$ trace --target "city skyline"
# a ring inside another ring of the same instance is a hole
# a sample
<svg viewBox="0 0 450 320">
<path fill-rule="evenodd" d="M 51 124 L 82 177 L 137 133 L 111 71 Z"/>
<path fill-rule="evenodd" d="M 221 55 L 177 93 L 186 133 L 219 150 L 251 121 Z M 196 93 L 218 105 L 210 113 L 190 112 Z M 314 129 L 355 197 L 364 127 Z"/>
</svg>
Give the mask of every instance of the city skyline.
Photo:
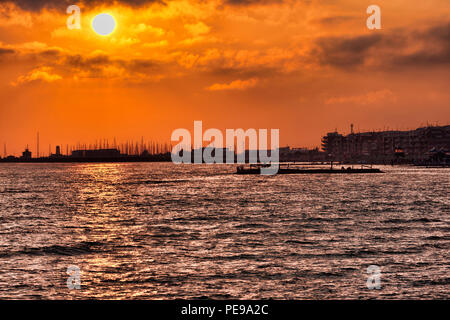
<svg viewBox="0 0 450 320">
<path fill-rule="evenodd" d="M 236 145 L 225 145 L 202 141 L 202 148 L 230 150 L 237 154 L 254 150 L 277 150 L 285 156 L 289 153 L 302 153 L 315 152 L 317 156 L 322 152 L 322 157 L 317 158 L 313 161 L 325 161 L 324 155 L 334 155 L 338 159 L 354 160 L 364 154 L 386 159 L 394 157 L 397 152 L 405 153 L 410 160 L 424 159 L 430 156 L 430 152 L 443 152 L 448 154 L 450 146 L 449 134 L 450 130 L 450 124 L 441 126 L 429 124 L 425 126 L 407 130 L 391 129 L 363 131 L 355 130 L 354 124 L 350 124 L 350 132 L 329 131 L 321 139 L 321 146 L 312 148 L 287 145 L 263 149 L 259 147 L 252 149 L 249 145 L 257 143 L 249 132 L 242 131 L 238 134 L 239 130 L 234 132 Z M 113 152 L 112 158 L 119 156 L 141 156 L 145 157 L 162 155 L 175 154 L 183 150 L 191 152 L 196 149 L 194 141 L 190 146 L 176 144 L 173 139 L 170 143 L 159 143 L 151 140 L 147 140 L 142 137 L 140 141 L 119 141 L 115 138 L 111 141 L 107 139 L 96 139 L 94 143 L 60 144 L 55 146 L 49 145 L 48 152 L 39 150 L 41 136 L 37 132 L 34 152 L 28 143 L 23 151 L 21 159 L 42 158 L 75 157 L 87 157 L 80 154 L 86 151 L 102 151 Z M 3 146 L 3 158 L 12 157 L 17 157 L 17 154 L 8 154 L 6 142 Z M 295 161 L 295 157 L 285 157 L 284 162 L 288 159 Z M 334 151 L 329 148 L 333 148 L 340 151 Z"/>
<path fill-rule="evenodd" d="M 145 139 L 143 143 L 144 136 L 137 139 L 123 140 L 119 140 L 115 137 L 110 138 L 94 139 L 87 141 L 77 141 L 74 143 L 59 142 L 46 144 L 39 140 L 40 147 L 38 147 L 37 139 L 26 140 L 24 146 L 14 146 L 12 153 L 8 151 L 9 142 L 5 141 L 0 141 L 1 145 L 1 150 L 0 157 L 10 156 L 8 155 L 16 156 L 22 153 L 26 149 L 33 151 L 35 155 L 43 155 L 50 156 L 56 146 L 60 146 L 63 154 L 69 154 L 66 150 L 97 149 L 107 149 L 111 146 L 120 150 L 124 150 L 130 148 L 135 149 L 135 146 L 141 147 L 144 142 L 145 147 L 141 150 L 151 150 L 168 146 L 172 146 L 176 143 L 168 141 L 164 142 Z M 398 128 L 400 127 L 391 128 L 387 126 L 380 128 L 369 130 L 365 130 L 355 126 L 352 122 L 346 131 L 346 127 L 339 131 L 337 127 L 322 134 L 337 132 L 345 135 L 352 133 L 352 126 L 355 133 L 392 131 L 411 131 L 418 128 L 447 126 L 447 123 L 439 123 L 438 121 L 434 123 L 424 123 L 416 127 Z M 298 144 L 288 145 L 288 143 L 279 147 L 285 147 L 313 149 L 317 148 L 321 149 L 321 142 L 322 136 L 316 138 L 318 142 L 317 145 L 306 145 Z M 205 146 L 209 143 L 205 142 Z M 128 154 L 136 154 L 132 152 Z"/>
</svg>

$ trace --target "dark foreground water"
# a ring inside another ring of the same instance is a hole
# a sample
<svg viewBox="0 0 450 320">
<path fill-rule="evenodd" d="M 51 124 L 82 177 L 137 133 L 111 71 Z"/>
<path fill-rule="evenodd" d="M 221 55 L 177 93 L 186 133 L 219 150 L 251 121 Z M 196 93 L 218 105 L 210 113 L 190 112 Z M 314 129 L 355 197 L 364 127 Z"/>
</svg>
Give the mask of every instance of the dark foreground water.
<svg viewBox="0 0 450 320">
<path fill-rule="evenodd" d="M 0 164 L 0 298 L 34 298 L 163 299 L 186 298 L 246 299 L 269 298 L 281 299 L 418 298 L 450 298 L 450 228 L 450 169 L 384 168 L 386 174 L 330 175 L 284 175 L 271 177 L 234 175 L 234 166 L 220 165 L 194 165 L 176 166 L 170 163 L 149 164 Z M 366 285 L 368 265 L 378 265 L 381 269 L 381 290 L 369 290 Z M 67 268 L 72 264 L 81 269 L 81 290 L 67 288 Z"/>
</svg>

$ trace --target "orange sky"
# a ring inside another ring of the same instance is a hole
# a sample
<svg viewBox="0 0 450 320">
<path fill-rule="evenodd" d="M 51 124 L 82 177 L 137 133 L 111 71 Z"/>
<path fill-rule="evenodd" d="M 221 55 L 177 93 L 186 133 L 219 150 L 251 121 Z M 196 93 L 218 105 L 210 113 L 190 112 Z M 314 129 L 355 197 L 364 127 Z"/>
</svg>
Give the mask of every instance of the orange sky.
<svg viewBox="0 0 450 320">
<path fill-rule="evenodd" d="M 18 0 L 0 2 L 0 144 L 7 143 L 8 154 L 19 154 L 28 143 L 35 153 L 35 135 L 40 132 L 42 149 L 46 154 L 49 144 L 89 143 L 101 138 L 121 141 L 144 138 L 168 143 L 173 130 L 180 128 L 192 129 L 194 120 L 203 120 L 203 128 L 280 128 L 280 145 L 319 147 L 321 136 L 336 129 L 347 133 L 352 122 L 357 130 L 414 128 L 429 123 L 448 124 L 450 119 L 450 35 L 450 6 L 448 0 L 334 0 L 264 0 L 169 0 L 165 1 L 127 0 L 114 1 Z M 105 11 L 116 18 L 117 29 L 108 37 L 98 36 L 91 28 L 92 17 Z M 366 8 L 374 3 L 382 8 L 382 30 L 368 30 L 366 26 Z M 81 6 L 81 30 L 68 30 L 66 8 L 70 3 Z"/>
</svg>

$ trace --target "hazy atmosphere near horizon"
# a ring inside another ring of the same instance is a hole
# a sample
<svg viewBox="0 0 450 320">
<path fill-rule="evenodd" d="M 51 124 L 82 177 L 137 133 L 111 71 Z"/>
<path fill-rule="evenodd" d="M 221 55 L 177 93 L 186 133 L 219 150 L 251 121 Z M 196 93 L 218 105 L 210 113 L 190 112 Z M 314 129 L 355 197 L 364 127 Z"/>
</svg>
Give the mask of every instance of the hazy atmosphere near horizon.
<svg viewBox="0 0 450 320">
<path fill-rule="evenodd" d="M 450 0 L 0 0 L 0 299 L 122 299 L 169 300 L 167 320 L 197 315 L 213 319 L 236 319 L 236 315 L 254 314 L 254 319 L 289 319 L 280 315 L 286 305 L 277 305 L 275 300 L 384 299 L 449 299 L 450 276 Z M 229 300 L 249 300 L 235 309 L 219 303 Z"/>
</svg>

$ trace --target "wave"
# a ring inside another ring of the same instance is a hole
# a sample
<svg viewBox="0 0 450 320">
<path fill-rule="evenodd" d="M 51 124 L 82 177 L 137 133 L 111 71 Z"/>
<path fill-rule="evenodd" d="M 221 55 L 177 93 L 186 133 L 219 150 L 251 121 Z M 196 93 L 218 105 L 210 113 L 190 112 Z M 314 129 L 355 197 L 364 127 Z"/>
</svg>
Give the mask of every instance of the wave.
<svg viewBox="0 0 450 320">
<path fill-rule="evenodd" d="M 423 218 L 409 219 L 391 218 L 392 219 L 387 219 L 381 222 L 386 223 L 406 223 L 423 222 L 439 222 L 440 220 L 435 219 Z"/>
<path fill-rule="evenodd" d="M 101 246 L 102 244 L 98 242 L 81 242 L 73 245 L 55 245 L 40 247 L 26 247 L 20 250 L 7 252 L 0 252 L 0 257 L 9 257 L 21 255 L 30 255 L 34 256 L 47 255 L 54 255 L 73 256 L 87 254 L 96 252 L 95 247 Z"/>
<path fill-rule="evenodd" d="M 33 191 L 27 190 L 16 189 L 8 188 L 3 188 L 5 189 L 0 189 L 0 193 L 18 194 L 25 193 L 29 193 L 33 192 Z M 34 191 L 35 193 L 37 190 Z"/>
<path fill-rule="evenodd" d="M 190 180 L 185 180 L 179 179 L 181 180 L 150 180 L 134 181 L 118 183 L 121 185 L 132 185 L 151 184 L 166 184 L 181 183 L 185 183 L 189 181 Z"/>
</svg>

